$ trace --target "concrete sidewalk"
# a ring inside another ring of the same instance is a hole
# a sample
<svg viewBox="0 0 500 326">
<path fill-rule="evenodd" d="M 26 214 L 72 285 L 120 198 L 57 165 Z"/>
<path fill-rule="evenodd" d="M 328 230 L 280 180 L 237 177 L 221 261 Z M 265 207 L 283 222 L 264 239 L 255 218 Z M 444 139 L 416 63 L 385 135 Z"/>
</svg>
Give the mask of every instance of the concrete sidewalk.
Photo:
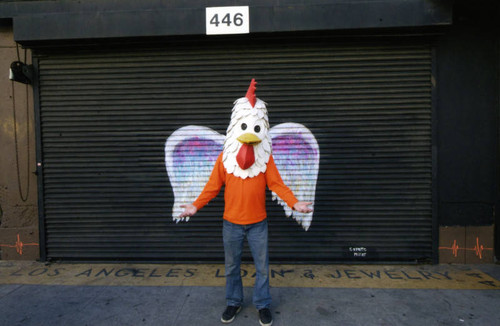
<svg viewBox="0 0 500 326">
<path fill-rule="evenodd" d="M 190 326 L 221 325 L 220 318 L 225 305 L 223 286 L 180 286 L 76 285 L 0 284 L 0 325 L 11 326 L 20 325 L 53 326 L 62 325 L 87 326 L 104 325 L 108 326 L 141 325 Z M 413 289 L 371 288 L 273 287 L 271 291 L 273 298 L 272 308 L 275 326 L 358 325 L 480 325 L 490 326 L 500 325 L 500 292 L 495 281 L 495 286 L 490 290 L 448 289 Z M 245 287 L 245 306 L 232 324 L 236 326 L 259 325 L 257 313 L 251 303 L 252 288 Z M 500 281 L 500 265 L 476 265 L 471 269 L 480 271 Z M 466 270 L 472 267 L 462 266 Z M 7 279 L 1 273 L 0 278 Z"/>
</svg>

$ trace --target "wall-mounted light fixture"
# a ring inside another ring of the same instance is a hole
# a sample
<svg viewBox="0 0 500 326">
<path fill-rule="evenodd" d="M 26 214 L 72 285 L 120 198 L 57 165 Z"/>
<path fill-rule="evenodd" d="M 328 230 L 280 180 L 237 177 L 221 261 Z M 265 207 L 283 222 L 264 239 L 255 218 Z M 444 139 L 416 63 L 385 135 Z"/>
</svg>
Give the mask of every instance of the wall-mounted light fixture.
<svg viewBox="0 0 500 326">
<path fill-rule="evenodd" d="M 10 66 L 10 70 L 9 79 L 14 81 L 19 82 L 26 84 L 31 84 L 33 80 L 33 65 L 28 65 L 20 61 L 13 61 Z"/>
</svg>

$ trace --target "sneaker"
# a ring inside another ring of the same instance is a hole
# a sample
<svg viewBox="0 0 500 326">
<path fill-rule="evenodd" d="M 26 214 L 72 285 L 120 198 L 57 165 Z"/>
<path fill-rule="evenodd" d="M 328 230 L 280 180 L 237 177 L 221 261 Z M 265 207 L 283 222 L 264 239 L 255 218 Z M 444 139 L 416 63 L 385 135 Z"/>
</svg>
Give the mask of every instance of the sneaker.
<svg viewBox="0 0 500 326">
<path fill-rule="evenodd" d="M 224 323 L 231 323 L 235 318 L 237 313 L 239 313 L 241 309 L 241 306 L 227 306 L 225 310 L 222 315 L 221 322 Z"/>
<path fill-rule="evenodd" d="M 264 308 L 259 310 L 259 317 L 260 325 L 263 326 L 271 326 L 273 322 L 272 315 L 270 309 L 266 308 Z"/>
</svg>

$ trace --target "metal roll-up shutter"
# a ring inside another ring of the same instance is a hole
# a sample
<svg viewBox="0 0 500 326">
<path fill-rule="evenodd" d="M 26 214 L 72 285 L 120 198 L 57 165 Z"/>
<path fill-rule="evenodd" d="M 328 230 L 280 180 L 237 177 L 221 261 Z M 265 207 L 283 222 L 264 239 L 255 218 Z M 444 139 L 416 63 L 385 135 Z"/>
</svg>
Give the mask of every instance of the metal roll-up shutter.
<svg viewBox="0 0 500 326">
<path fill-rule="evenodd" d="M 353 43 L 325 37 L 254 37 L 248 39 L 224 38 L 164 42 L 164 46 L 135 45 L 127 48 L 109 47 L 105 49 L 39 49 L 36 56 L 39 69 L 40 117 L 43 169 L 43 203 L 47 258 L 69 260 L 224 261 L 221 235 L 223 199 L 221 194 L 187 223 L 173 224 L 171 216 L 173 196 L 164 163 L 164 144 L 168 136 L 178 128 L 188 125 L 207 126 L 224 135 L 234 100 L 245 95 L 250 79 L 255 78 L 258 83 L 257 96 L 267 102 L 271 126 L 286 122 L 296 122 L 305 125 L 316 137 L 320 150 L 320 165 L 316 193 L 314 218 L 308 232 L 286 217 L 281 207 L 269 198 L 267 203 L 270 228 L 270 252 L 272 261 L 304 261 L 325 262 L 348 261 L 414 261 L 432 258 L 431 57 L 430 46 L 417 40 L 411 43 L 391 40 L 381 43 Z"/>
</svg>

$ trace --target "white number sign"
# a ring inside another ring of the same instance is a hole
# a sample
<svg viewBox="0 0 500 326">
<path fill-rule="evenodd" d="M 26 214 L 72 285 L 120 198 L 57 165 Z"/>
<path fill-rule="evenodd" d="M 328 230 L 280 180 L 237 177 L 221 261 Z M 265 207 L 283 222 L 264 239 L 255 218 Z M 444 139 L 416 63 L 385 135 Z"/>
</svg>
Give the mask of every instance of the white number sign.
<svg viewBox="0 0 500 326">
<path fill-rule="evenodd" d="M 234 6 L 230 7 L 206 7 L 206 35 L 231 34 L 244 34 L 249 33 L 249 6 Z"/>
</svg>

